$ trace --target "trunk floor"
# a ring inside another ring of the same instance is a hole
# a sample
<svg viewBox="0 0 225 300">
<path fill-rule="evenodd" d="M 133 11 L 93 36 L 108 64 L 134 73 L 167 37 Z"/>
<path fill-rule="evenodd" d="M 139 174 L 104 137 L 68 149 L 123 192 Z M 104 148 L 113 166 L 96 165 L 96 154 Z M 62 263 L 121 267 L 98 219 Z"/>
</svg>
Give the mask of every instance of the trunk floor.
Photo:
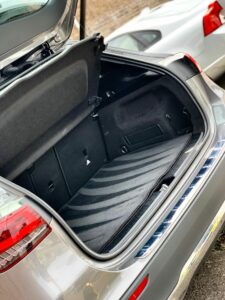
<svg viewBox="0 0 225 300">
<path fill-rule="evenodd" d="M 98 171 L 76 194 L 59 212 L 61 216 L 87 246 L 94 251 L 99 252 L 112 240 L 121 229 L 134 215 L 135 211 L 147 200 L 150 193 L 160 178 L 165 175 L 185 148 L 190 138 L 190 134 L 188 134 L 147 148 L 143 148 L 137 151 L 126 154 L 117 158 L 101 167 Z"/>
</svg>

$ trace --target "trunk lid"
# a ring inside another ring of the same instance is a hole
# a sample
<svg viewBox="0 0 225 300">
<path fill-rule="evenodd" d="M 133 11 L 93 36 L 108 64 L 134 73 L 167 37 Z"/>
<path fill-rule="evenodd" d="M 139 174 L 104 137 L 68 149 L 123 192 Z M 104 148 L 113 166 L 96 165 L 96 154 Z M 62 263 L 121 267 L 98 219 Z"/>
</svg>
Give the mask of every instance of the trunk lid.
<svg viewBox="0 0 225 300">
<path fill-rule="evenodd" d="M 4 67 L 23 56 L 44 43 L 48 42 L 52 49 L 56 49 L 62 46 L 69 37 L 72 31 L 75 11 L 76 10 L 77 0 L 0 0 L 0 34 L 1 38 L 0 49 L 0 69 L 4 68 Z"/>
</svg>

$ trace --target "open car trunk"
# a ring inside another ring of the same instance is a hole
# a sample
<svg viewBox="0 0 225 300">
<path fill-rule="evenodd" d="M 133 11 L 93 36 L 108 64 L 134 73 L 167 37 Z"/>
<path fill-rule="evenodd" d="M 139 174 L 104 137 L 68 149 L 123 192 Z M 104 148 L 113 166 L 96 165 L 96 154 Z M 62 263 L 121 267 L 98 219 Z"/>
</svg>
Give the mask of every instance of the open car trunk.
<svg viewBox="0 0 225 300">
<path fill-rule="evenodd" d="M 127 64 L 102 56 L 102 38 L 93 37 L 74 46 L 62 54 L 57 56 L 25 77 L 5 92 L 0 103 L 0 130 L 1 140 L 0 159 L 1 175 L 30 190 L 54 208 L 88 247 L 98 253 L 112 252 L 126 237 L 144 214 L 151 217 L 165 200 L 165 193 L 186 167 L 193 149 L 204 130 L 204 123 L 200 113 L 189 94 L 179 82 L 164 72 L 159 72 L 133 63 Z"/>
</svg>

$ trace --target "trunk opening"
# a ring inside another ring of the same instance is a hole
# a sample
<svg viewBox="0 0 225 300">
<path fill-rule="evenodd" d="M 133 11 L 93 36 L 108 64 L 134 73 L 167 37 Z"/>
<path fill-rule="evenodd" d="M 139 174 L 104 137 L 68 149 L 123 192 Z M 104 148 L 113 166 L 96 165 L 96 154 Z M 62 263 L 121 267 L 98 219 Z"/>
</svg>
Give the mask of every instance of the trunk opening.
<svg viewBox="0 0 225 300">
<path fill-rule="evenodd" d="M 181 84 L 168 75 L 132 65 L 126 65 L 105 59 L 100 60 L 100 54 L 96 50 L 96 40 L 89 40 L 89 46 L 86 50 L 87 43 L 82 43 L 39 74 L 35 74 L 32 78 L 36 85 L 24 95 L 22 93 L 31 79 L 25 82 L 25 87 L 21 86 L 20 110 L 21 116 L 18 124 L 14 115 L 8 122 L 12 125 L 11 138 L 16 134 L 15 126 L 23 126 L 29 139 L 27 145 L 20 144 L 20 140 L 23 136 L 22 131 L 18 138 L 19 151 L 15 153 L 7 147 L 6 153 L 1 158 L 7 157 L 1 167 L 1 174 L 36 194 L 54 208 L 88 247 L 99 254 L 113 252 L 124 240 L 143 214 L 149 213 L 149 219 L 165 200 L 165 193 L 170 187 L 171 183 L 175 180 L 191 154 L 191 150 L 204 132 L 204 122 L 198 109 Z M 33 117 L 37 119 L 41 128 L 35 138 L 31 134 Z M 92 56 L 93 61 L 87 59 L 83 66 L 83 59 L 79 58 L 80 47 Z M 7 102 L 5 111 L 12 105 L 18 105 L 14 101 L 15 95 L 11 95 L 11 101 Z M 42 93 L 34 96 L 36 86 L 40 91 L 40 84 L 42 88 Z M 49 81 L 53 77 L 54 83 L 49 91 Z M 43 110 L 50 109 L 52 110 L 42 116 Z M 26 119 L 23 112 L 29 107 Z M 67 75 L 61 79 L 67 67 Z M 74 63 L 71 69 L 71 59 Z M 7 135 L 5 142 L 9 141 Z M 41 102 L 40 97 L 46 102 Z M 42 103 L 42 109 L 38 109 Z"/>
</svg>

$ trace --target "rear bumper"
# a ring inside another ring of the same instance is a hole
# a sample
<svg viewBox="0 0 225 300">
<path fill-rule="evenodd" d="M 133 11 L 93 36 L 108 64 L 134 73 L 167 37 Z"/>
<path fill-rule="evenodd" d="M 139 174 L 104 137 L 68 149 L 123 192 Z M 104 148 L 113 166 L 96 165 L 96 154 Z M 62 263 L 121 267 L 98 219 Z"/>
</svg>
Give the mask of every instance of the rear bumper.
<svg viewBox="0 0 225 300">
<path fill-rule="evenodd" d="M 199 194 L 195 198 L 193 203 L 166 241 L 149 263 L 144 271 L 135 282 L 133 286 L 137 286 L 138 284 L 145 275 L 149 274 L 149 284 L 141 299 L 144 300 L 150 299 L 165 300 L 165 299 L 174 300 L 183 299 L 191 279 L 203 258 L 215 239 L 225 220 L 225 209 L 224 196 L 225 194 L 224 179 L 225 157 L 223 156 L 218 163 L 213 173 Z M 124 296 L 124 300 L 128 298 L 134 288 L 131 288 Z"/>
<path fill-rule="evenodd" d="M 224 202 L 225 188 L 223 175 L 225 167 L 225 158 L 221 157 L 212 175 L 200 193 L 194 200 L 193 204 L 167 239 L 157 252 L 153 258 L 146 256 L 137 260 L 130 267 L 112 270 L 101 264 L 90 264 L 89 260 L 76 246 L 56 223 L 52 221 L 51 225 L 53 229 L 52 233 L 33 251 L 23 260 L 12 269 L 0 276 L 1 297 L 5 300 L 16 300 L 29 298 L 36 300 L 43 299 L 50 300 L 63 299 L 67 300 L 74 299 L 78 300 L 111 299 L 122 299 L 127 300 L 145 276 L 149 274 L 149 284 L 140 299 L 145 300 L 153 299 L 162 300 L 168 299 L 173 300 L 182 299 L 193 275 L 199 264 L 216 237 L 225 219 L 225 206 Z"/>
<path fill-rule="evenodd" d="M 185 295 L 186 291 L 193 276 L 198 267 L 212 245 L 221 229 L 225 221 L 225 200 L 220 208 L 218 212 L 209 226 L 196 247 L 192 253 L 190 257 L 184 265 L 180 274 L 179 280 L 176 286 L 168 299 L 169 300 L 173 300 L 182 299 Z"/>
</svg>

